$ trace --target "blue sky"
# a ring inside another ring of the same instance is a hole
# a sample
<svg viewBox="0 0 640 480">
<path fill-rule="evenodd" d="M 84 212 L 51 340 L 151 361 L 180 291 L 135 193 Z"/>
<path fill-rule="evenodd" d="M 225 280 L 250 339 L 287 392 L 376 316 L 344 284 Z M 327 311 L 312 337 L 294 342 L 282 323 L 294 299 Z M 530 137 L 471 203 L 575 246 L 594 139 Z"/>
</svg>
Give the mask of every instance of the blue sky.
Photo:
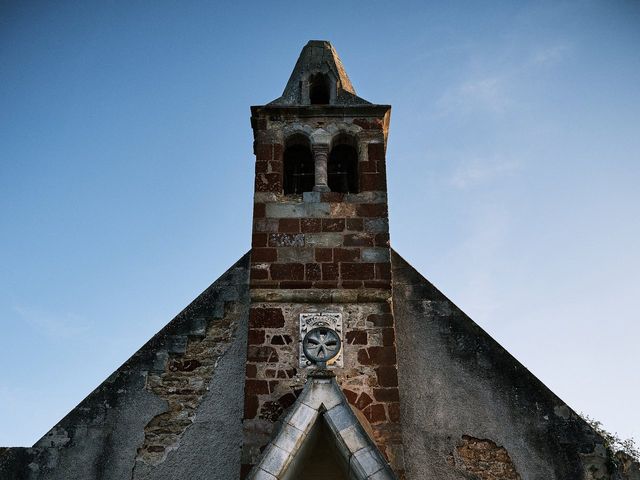
<svg viewBox="0 0 640 480">
<path fill-rule="evenodd" d="M 388 167 L 392 245 L 574 409 L 601 420 L 608 429 L 640 440 L 638 349 L 640 334 L 640 87 L 640 3 L 628 1 L 534 2 L 170 2 L 0 2 L 0 360 L 0 446 L 31 445 L 249 248 L 253 165 L 249 107 L 279 97 L 302 47 L 310 39 L 332 40 L 360 97 L 393 105 L 388 154 Z"/>
</svg>

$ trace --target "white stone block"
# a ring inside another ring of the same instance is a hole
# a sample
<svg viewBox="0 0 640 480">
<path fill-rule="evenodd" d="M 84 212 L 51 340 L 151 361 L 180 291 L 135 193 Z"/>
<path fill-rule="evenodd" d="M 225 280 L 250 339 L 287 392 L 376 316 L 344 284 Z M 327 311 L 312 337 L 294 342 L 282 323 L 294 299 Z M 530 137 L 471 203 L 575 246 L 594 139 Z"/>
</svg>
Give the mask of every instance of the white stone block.
<svg viewBox="0 0 640 480">
<path fill-rule="evenodd" d="M 329 410 L 323 415 L 332 431 L 338 433 L 343 430 L 354 424 L 354 415 L 349 406 L 342 403 Z"/>
<path fill-rule="evenodd" d="M 343 397 L 340 393 L 336 391 L 337 387 L 331 384 L 330 382 L 324 383 L 314 380 L 309 389 L 309 395 L 306 395 L 303 401 L 304 403 L 313 408 L 318 409 L 322 406 L 328 411 L 337 405 L 343 402 Z"/>
<path fill-rule="evenodd" d="M 286 422 L 304 433 L 308 433 L 318 416 L 318 410 L 314 409 L 303 403 L 298 403 L 294 409 L 290 417 Z"/>
<path fill-rule="evenodd" d="M 298 450 L 306 437 L 305 433 L 289 424 L 284 424 L 273 443 L 277 446 L 293 455 Z"/>
<path fill-rule="evenodd" d="M 340 431 L 338 435 L 342 442 L 344 443 L 350 454 L 352 454 L 362 449 L 367 447 L 369 444 L 367 437 L 363 430 L 356 425 L 353 425 Z"/>
<path fill-rule="evenodd" d="M 351 458 L 351 469 L 357 476 L 357 478 L 365 479 L 383 469 L 385 465 L 381 460 L 377 452 L 371 447 L 367 447 L 355 453 Z"/>
<path fill-rule="evenodd" d="M 284 473 L 291 459 L 290 453 L 275 445 L 271 444 L 267 449 L 264 456 L 259 465 L 261 469 L 274 476 L 277 477 Z"/>
<path fill-rule="evenodd" d="M 369 476 L 367 480 L 395 480 L 396 477 L 392 474 L 388 468 L 381 470 Z"/>
<path fill-rule="evenodd" d="M 250 478 L 252 480 L 277 480 L 277 477 L 276 477 L 265 471 L 259 468 L 257 468 Z"/>
</svg>

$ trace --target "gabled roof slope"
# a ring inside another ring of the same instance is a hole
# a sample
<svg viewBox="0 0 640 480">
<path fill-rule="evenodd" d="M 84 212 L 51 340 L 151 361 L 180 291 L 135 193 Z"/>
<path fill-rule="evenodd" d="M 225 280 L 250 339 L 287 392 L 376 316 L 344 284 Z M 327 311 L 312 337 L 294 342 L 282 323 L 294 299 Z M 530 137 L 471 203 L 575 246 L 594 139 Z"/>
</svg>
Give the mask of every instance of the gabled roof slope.
<svg viewBox="0 0 640 480">
<path fill-rule="evenodd" d="M 248 283 L 249 254 L 246 254 L 90 394 L 32 447 L 0 449 L 0 480 L 96 480 L 187 478 L 194 480 L 220 478 L 238 478 L 240 473 L 241 427 L 248 310 L 249 306 Z"/>
<path fill-rule="evenodd" d="M 396 326 L 402 425 L 405 447 L 407 478 L 436 478 L 440 480 L 466 479 L 471 473 L 481 479 L 496 478 L 509 479 L 563 480 L 631 478 L 609 470 L 612 464 L 612 452 L 607 452 L 602 438 L 557 396 L 394 251 L 392 250 L 393 298 Z M 502 472 L 499 477 L 490 477 L 492 471 Z"/>
<path fill-rule="evenodd" d="M 245 255 L 95 390 L 31 448 L 0 448 L 0 480 L 124 479 L 187 478 L 191 480 L 239 478 L 246 337 L 249 304 L 248 283 L 249 255 Z M 504 480 L 579 480 L 583 479 L 636 480 L 640 477 L 638 464 L 607 451 L 602 438 L 551 391 L 402 258 L 392 250 L 394 316 L 396 322 L 399 381 L 407 479 L 458 480 L 500 478 Z M 266 458 L 277 459 L 275 446 L 290 453 L 291 471 L 295 471 L 295 460 L 318 419 L 325 425 L 347 469 L 358 472 L 354 478 L 392 478 L 386 467 L 365 469 L 364 457 L 379 467 L 383 460 L 350 410 L 334 380 L 313 379 L 290 413 Z M 287 425 L 300 430 L 292 437 L 286 437 Z M 281 471 L 290 467 L 284 462 Z"/>
</svg>

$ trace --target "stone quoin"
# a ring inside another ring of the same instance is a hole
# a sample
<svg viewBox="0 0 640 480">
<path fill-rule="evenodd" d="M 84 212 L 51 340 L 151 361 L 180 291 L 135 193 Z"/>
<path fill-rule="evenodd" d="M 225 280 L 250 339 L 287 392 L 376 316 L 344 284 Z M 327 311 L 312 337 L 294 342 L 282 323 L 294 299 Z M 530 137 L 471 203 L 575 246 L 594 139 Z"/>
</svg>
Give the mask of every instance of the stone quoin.
<svg viewBox="0 0 640 480">
<path fill-rule="evenodd" d="M 0 480 L 81 479 L 246 479 L 623 480 L 640 480 L 639 465 L 622 453 L 611 451 L 605 440 L 571 409 L 390 247 L 387 186 L 387 146 L 391 107 L 359 98 L 333 46 L 327 41 L 310 41 L 303 49 L 281 96 L 265 105 L 251 107 L 255 167 L 251 249 L 65 417 L 30 448 L 0 448 Z M 400 159 L 389 159 L 390 168 Z"/>
</svg>

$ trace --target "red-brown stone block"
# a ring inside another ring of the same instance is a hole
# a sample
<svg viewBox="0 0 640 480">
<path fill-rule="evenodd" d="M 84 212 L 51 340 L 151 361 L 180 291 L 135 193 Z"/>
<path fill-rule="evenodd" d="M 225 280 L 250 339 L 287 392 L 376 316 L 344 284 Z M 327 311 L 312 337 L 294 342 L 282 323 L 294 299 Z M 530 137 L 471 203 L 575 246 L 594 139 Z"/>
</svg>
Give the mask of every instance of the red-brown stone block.
<svg viewBox="0 0 640 480">
<path fill-rule="evenodd" d="M 362 191 L 386 191 L 386 179 L 384 175 L 380 173 L 364 173 L 360 175 L 360 186 Z"/>
<path fill-rule="evenodd" d="M 358 203 L 356 212 L 358 216 L 363 217 L 386 217 L 388 214 L 387 205 L 382 203 L 380 204 L 370 204 L 364 203 L 359 205 Z"/>
<path fill-rule="evenodd" d="M 257 161 L 268 161 L 273 160 L 273 144 L 254 144 L 254 151 Z"/>
<path fill-rule="evenodd" d="M 245 395 L 256 395 L 265 394 L 269 393 L 269 386 L 267 381 L 261 380 L 247 379 L 245 382 Z"/>
<path fill-rule="evenodd" d="M 305 279 L 308 280 L 314 281 L 318 280 L 322 280 L 322 276 L 321 265 L 317 263 L 306 263 L 305 266 Z"/>
<path fill-rule="evenodd" d="M 372 314 L 367 317 L 367 321 L 372 323 L 375 327 L 393 327 L 393 314 Z"/>
<path fill-rule="evenodd" d="M 364 330 L 353 330 L 347 332 L 345 338 L 346 344 L 351 345 L 366 345 L 368 340 L 367 332 Z"/>
<path fill-rule="evenodd" d="M 309 218 L 305 219 L 301 219 L 301 231 L 304 233 L 314 233 L 321 232 L 322 228 L 322 224 L 321 219 L 317 218 Z"/>
<path fill-rule="evenodd" d="M 268 239 L 267 233 L 261 232 L 257 232 L 259 233 L 253 233 L 252 236 L 252 248 L 266 247 L 267 245 L 267 237 Z"/>
<path fill-rule="evenodd" d="M 386 412 L 383 404 L 373 404 L 364 409 L 363 412 L 364 415 L 371 424 L 375 424 L 380 423 L 386 421 Z"/>
<path fill-rule="evenodd" d="M 384 328 L 382 331 L 382 337 L 383 345 L 386 346 L 390 346 L 395 344 L 395 329 L 393 328 Z"/>
<path fill-rule="evenodd" d="M 322 220 L 322 232 L 340 232 L 344 231 L 345 227 L 345 218 L 326 218 Z"/>
<path fill-rule="evenodd" d="M 249 395 L 245 394 L 244 409 L 244 419 L 251 419 L 256 417 L 258 410 L 259 403 L 258 399 L 256 395 Z"/>
<path fill-rule="evenodd" d="M 277 193 L 282 191 L 282 183 L 281 181 L 282 175 L 278 173 L 265 173 L 256 175 L 255 184 L 255 192 L 273 192 Z"/>
<path fill-rule="evenodd" d="M 284 318 L 281 308 L 262 308 L 258 307 L 250 309 L 249 324 L 249 328 L 279 328 L 284 326 Z"/>
<path fill-rule="evenodd" d="M 303 264 L 295 263 L 274 263 L 270 266 L 271 278 L 274 280 L 304 280 L 304 275 L 305 269 Z"/>
<path fill-rule="evenodd" d="M 255 166 L 255 172 L 256 174 L 263 173 L 267 173 L 268 171 L 268 162 L 266 161 L 256 161 Z"/>
<path fill-rule="evenodd" d="M 268 270 L 267 270 L 260 268 L 251 268 L 250 275 L 250 277 L 251 281 L 268 280 Z"/>
<path fill-rule="evenodd" d="M 340 277 L 344 280 L 370 280 L 375 278 L 374 264 L 370 263 L 348 263 L 340 263 Z"/>
<path fill-rule="evenodd" d="M 281 161 L 277 161 L 273 160 L 275 161 L 269 161 L 268 164 L 268 171 L 271 173 L 277 173 L 278 175 L 282 175 L 283 164 Z"/>
<path fill-rule="evenodd" d="M 374 159 L 374 161 L 363 161 L 359 162 L 359 166 L 358 166 L 360 174 L 361 173 L 377 173 L 377 163 Z"/>
<path fill-rule="evenodd" d="M 273 149 L 272 156 L 274 160 L 278 161 L 282 161 L 283 157 L 283 151 L 284 149 L 282 144 L 276 143 L 277 144 L 273 144 Z"/>
<path fill-rule="evenodd" d="M 379 233 L 374 236 L 374 242 L 375 246 L 384 247 L 388 247 L 389 245 L 389 234 L 387 233 Z"/>
<path fill-rule="evenodd" d="M 339 277 L 339 264 L 333 263 L 321 263 L 322 273 L 322 280 L 337 280 Z"/>
<path fill-rule="evenodd" d="M 357 399 L 355 403 L 355 405 L 358 409 L 362 410 L 370 404 L 371 404 L 373 400 L 367 393 L 363 392 L 361 392 Z"/>
<path fill-rule="evenodd" d="M 248 334 L 248 344 L 251 345 L 260 345 L 264 343 L 265 341 L 265 334 L 264 330 L 249 329 Z"/>
<path fill-rule="evenodd" d="M 253 248 L 251 252 L 251 262 L 273 262 L 277 260 L 277 250 L 274 248 Z"/>
<path fill-rule="evenodd" d="M 363 365 L 396 365 L 396 353 L 394 347 L 382 346 L 373 346 L 367 348 L 359 349 L 357 357 L 359 362 Z"/>
<path fill-rule="evenodd" d="M 257 369 L 256 365 L 252 364 L 247 364 L 246 367 L 246 377 L 249 378 L 255 378 L 257 374 Z"/>
<path fill-rule="evenodd" d="M 360 248 L 333 248 L 333 257 L 335 262 L 355 262 L 360 260 Z"/>
<path fill-rule="evenodd" d="M 349 218 L 347 219 L 346 220 L 346 230 L 351 231 L 362 231 L 364 227 L 362 218 Z"/>
<path fill-rule="evenodd" d="M 267 129 L 267 120 L 264 118 L 257 118 L 259 119 L 252 118 L 251 125 L 253 129 L 258 131 L 262 131 Z"/>
<path fill-rule="evenodd" d="M 279 283 L 280 288 L 291 289 L 308 289 L 313 287 L 313 281 L 284 280 Z"/>
<path fill-rule="evenodd" d="M 389 280 L 391 279 L 391 272 L 390 263 L 376 263 L 375 266 L 375 275 L 376 279 L 380 279 Z"/>
<path fill-rule="evenodd" d="M 279 219 L 278 232 L 283 233 L 300 233 L 300 219 L 294 218 L 285 218 L 283 219 Z"/>
<path fill-rule="evenodd" d="M 342 202 L 344 198 L 344 193 L 336 192 L 322 192 L 320 198 L 321 202 L 328 202 L 335 203 Z"/>
<path fill-rule="evenodd" d="M 377 401 L 382 402 L 386 402 L 399 401 L 399 393 L 398 388 L 375 388 L 373 392 L 374 393 L 374 397 Z"/>
<path fill-rule="evenodd" d="M 357 401 L 358 394 L 348 389 L 343 389 L 343 394 L 344 392 L 345 396 L 350 404 L 355 405 L 356 399 Z"/>
<path fill-rule="evenodd" d="M 254 203 L 253 218 L 264 218 L 266 214 L 266 205 L 263 203 Z"/>
<path fill-rule="evenodd" d="M 375 369 L 378 382 L 381 387 L 397 387 L 398 385 L 397 369 L 395 365 L 391 366 L 380 366 Z"/>
<path fill-rule="evenodd" d="M 381 143 L 369 143 L 368 148 L 368 160 L 381 161 L 385 159 L 385 154 L 384 145 Z"/>
<path fill-rule="evenodd" d="M 330 248 L 317 247 L 316 249 L 315 247 L 315 261 L 318 262 L 332 262 L 333 260 L 333 250 L 334 249 Z"/>
</svg>

